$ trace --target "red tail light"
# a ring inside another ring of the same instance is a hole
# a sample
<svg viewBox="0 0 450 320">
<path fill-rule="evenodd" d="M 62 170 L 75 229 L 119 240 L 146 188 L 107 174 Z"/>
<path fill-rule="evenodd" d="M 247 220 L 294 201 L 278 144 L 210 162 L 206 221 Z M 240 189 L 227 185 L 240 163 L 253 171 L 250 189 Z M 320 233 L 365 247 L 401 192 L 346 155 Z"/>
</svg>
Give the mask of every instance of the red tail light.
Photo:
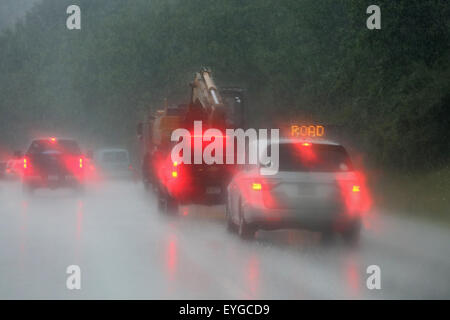
<svg viewBox="0 0 450 320">
<path fill-rule="evenodd" d="M 358 215 L 362 216 L 367 213 L 371 209 L 372 205 L 372 198 L 370 194 L 369 187 L 367 184 L 366 179 L 364 174 L 360 172 L 355 172 L 355 179 L 352 181 L 337 178 L 337 182 L 340 188 L 342 198 L 347 214 L 351 216 Z"/>
<path fill-rule="evenodd" d="M 83 168 L 83 158 L 80 158 L 79 161 L 79 168 Z"/>
<path fill-rule="evenodd" d="M 28 160 L 29 159 L 25 158 L 23 160 L 23 168 L 26 169 L 28 168 Z"/>
</svg>

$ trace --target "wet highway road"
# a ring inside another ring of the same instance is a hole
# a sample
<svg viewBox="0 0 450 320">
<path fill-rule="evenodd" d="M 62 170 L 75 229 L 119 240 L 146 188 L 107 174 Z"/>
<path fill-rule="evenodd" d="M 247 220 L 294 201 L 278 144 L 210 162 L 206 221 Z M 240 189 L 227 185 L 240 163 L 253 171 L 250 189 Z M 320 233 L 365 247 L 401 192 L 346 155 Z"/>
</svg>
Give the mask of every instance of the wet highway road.
<svg viewBox="0 0 450 320">
<path fill-rule="evenodd" d="M 182 208 L 178 217 L 167 217 L 157 212 L 155 199 L 143 190 L 142 185 L 129 182 L 115 182 L 90 188 L 84 196 L 76 196 L 69 190 L 39 191 L 31 197 L 23 197 L 19 183 L 0 182 L 0 299 L 24 298 L 87 299 L 105 298 L 126 299 L 292 299 L 342 298 L 347 299 L 450 298 L 450 229 L 430 224 L 387 215 L 374 213 L 366 220 L 360 247 L 351 250 L 338 242 L 329 247 L 320 244 L 318 234 L 294 231 L 259 232 L 255 241 L 247 242 L 226 231 L 222 207 L 191 206 Z M 81 290 L 67 290 L 66 285 L 66 267 L 77 264 L 81 269 Z M 378 265 L 381 269 L 381 290 L 369 290 L 366 286 L 368 265 Z"/>
</svg>

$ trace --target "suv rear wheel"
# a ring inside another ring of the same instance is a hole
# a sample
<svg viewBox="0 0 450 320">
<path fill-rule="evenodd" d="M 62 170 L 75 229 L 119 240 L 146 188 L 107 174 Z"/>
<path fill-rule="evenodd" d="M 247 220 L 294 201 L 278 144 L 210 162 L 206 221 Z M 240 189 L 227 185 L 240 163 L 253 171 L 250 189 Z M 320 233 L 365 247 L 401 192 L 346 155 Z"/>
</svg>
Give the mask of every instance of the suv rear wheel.
<svg viewBox="0 0 450 320">
<path fill-rule="evenodd" d="M 245 219 L 242 206 L 241 201 L 239 201 L 239 220 L 238 233 L 241 238 L 245 240 L 249 240 L 254 239 L 256 231 L 256 229 L 250 225 L 245 221 Z"/>
<path fill-rule="evenodd" d="M 237 231 L 237 227 L 232 220 L 230 209 L 227 201 L 226 206 L 226 211 L 227 229 L 228 231 L 234 233 Z"/>
</svg>

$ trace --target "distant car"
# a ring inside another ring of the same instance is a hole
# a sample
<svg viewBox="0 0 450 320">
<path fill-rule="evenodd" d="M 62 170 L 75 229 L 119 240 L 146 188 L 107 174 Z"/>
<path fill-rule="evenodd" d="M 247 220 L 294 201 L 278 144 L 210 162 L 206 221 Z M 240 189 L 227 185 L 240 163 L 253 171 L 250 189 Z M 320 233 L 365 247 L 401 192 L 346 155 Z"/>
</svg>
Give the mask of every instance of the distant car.
<svg viewBox="0 0 450 320">
<path fill-rule="evenodd" d="M 95 151 L 93 159 L 96 167 L 99 171 L 102 176 L 106 178 L 127 179 L 133 179 L 135 175 L 133 168 L 130 161 L 129 153 L 126 149 L 116 148 L 106 148 Z"/>
<path fill-rule="evenodd" d="M 6 163 L 4 171 L 4 177 L 7 179 L 18 179 L 21 177 L 22 173 L 22 167 L 23 169 L 22 163 L 22 159 L 11 159 L 6 162 Z"/>
<path fill-rule="evenodd" d="M 6 171 L 6 167 L 7 163 L 2 161 L 1 163 L 0 161 L 0 179 L 3 179 L 5 176 Z"/>
<path fill-rule="evenodd" d="M 234 177 L 228 187 L 227 216 L 228 228 L 239 233 L 242 238 L 253 238 L 258 229 L 272 230 L 293 228 L 304 229 L 322 232 L 324 239 L 331 239 L 336 234 L 340 233 L 347 242 L 353 244 L 357 242 L 359 238 L 361 222 L 361 186 L 353 169 L 351 161 L 344 147 L 335 143 L 324 141 L 312 141 L 289 139 L 279 141 L 279 172 L 274 175 L 261 175 L 261 165 L 247 166 Z"/>
<path fill-rule="evenodd" d="M 47 188 L 54 189 L 64 187 L 70 187 L 82 192 L 84 188 L 85 159 L 76 140 L 70 139 L 65 139 L 49 138 L 47 139 L 41 139 L 33 140 L 25 154 L 22 165 L 23 167 L 23 179 L 22 177 L 23 188 L 25 192 L 31 192 L 38 188 Z"/>
</svg>

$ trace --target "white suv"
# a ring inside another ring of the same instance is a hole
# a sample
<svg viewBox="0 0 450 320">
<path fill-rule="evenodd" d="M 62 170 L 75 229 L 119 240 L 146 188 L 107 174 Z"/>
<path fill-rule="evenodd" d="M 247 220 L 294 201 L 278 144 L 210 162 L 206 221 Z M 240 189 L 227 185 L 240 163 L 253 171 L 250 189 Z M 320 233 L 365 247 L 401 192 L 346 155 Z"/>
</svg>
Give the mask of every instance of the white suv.
<svg viewBox="0 0 450 320">
<path fill-rule="evenodd" d="M 246 166 L 234 176 L 228 187 L 227 216 L 228 229 L 237 231 L 244 238 L 252 238 L 258 229 L 272 230 L 276 229 L 297 228 L 323 232 L 324 239 L 330 239 L 334 234 L 339 233 L 350 243 L 356 243 L 360 234 L 362 199 L 361 194 L 363 189 L 349 157 L 343 146 L 329 141 L 286 139 L 279 141 L 279 171 L 274 175 L 261 175 L 261 165 Z"/>
</svg>

